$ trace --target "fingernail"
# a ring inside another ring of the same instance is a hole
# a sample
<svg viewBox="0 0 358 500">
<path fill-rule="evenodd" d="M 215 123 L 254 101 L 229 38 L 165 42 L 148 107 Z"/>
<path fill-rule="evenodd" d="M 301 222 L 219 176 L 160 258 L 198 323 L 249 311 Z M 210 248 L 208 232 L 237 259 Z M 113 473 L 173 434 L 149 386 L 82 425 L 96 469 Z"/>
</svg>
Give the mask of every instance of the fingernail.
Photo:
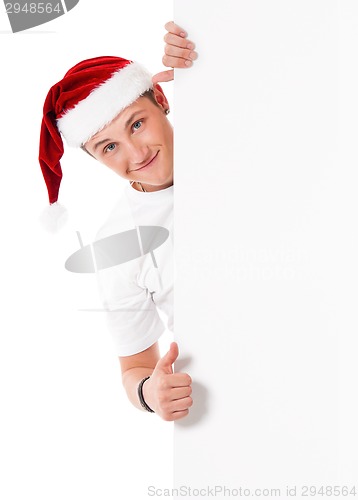
<svg viewBox="0 0 358 500">
<path fill-rule="evenodd" d="M 197 59 L 197 53 L 195 52 L 191 52 L 189 55 L 190 59 L 193 60 Z"/>
<path fill-rule="evenodd" d="M 192 64 L 192 61 L 186 60 L 185 63 L 186 66 L 188 67 L 192 66 L 193 62 Z"/>
<path fill-rule="evenodd" d="M 196 47 L 195 46 L 193 43 L 188 43 L 187 48 L 187 49 L 192 50 Z"/>
<path fill-rule="evenodd" d="M 185 37 L 187 36 L 186 32 L 182 31 L 181 33 L 180 31 L 180 36 Z"/>
</svg>

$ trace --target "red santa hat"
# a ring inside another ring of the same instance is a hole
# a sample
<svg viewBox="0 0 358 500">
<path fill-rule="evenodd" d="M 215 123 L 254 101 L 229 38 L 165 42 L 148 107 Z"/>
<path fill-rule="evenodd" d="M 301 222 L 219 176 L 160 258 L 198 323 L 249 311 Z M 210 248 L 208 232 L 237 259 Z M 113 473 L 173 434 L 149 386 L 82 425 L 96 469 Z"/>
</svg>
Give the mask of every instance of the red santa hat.
<svg viewBox="0 0 358 500">
<path fill-rule="evenodd" d="M 82 61 L 69 70 L 61 81 L 52 86 L 46 98 L 44 105 L 40 137 L 39 160 L 45 182 L 47 187 L 50 204 L 57 203 L 62 174 L 60 160 L 64 151 L 62 136 L 70 147 L 79 147 L 108 124 L 125 108 L 131 104 L 147 91 L 153 87 L 151 74 L 139 63 L 113 56 L 103 56 Z"/>
</svg>

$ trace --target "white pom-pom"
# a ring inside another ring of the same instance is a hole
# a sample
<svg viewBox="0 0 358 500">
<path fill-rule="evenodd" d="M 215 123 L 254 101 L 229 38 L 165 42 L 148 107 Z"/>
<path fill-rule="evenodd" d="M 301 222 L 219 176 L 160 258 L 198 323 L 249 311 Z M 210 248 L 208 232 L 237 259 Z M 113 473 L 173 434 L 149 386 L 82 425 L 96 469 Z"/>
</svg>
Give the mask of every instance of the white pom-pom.
<svg viewBox="0 0 358 500">
<path fill-rule="evenodd" d="M 52 233 L 56 233 L 63 227 L 64 227 L 68 219 L 68 213 L 65 207 L 56 202 L 47 207 L 40 216 L 40 221 L 43 228 L 47 231 Z"/>
</svg>

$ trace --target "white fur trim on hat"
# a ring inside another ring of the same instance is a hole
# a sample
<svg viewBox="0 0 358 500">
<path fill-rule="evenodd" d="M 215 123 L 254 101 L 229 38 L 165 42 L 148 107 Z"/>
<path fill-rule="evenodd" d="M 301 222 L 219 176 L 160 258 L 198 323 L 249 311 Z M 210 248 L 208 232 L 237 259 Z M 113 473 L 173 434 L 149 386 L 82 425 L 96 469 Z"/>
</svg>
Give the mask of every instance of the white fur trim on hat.
<svg viewBox="0 0 358 500">
<path fill-rule="evenodd" d="M 152 76 L 143 66 L 136 62 L 132 62 L 123 68 L 114 73 L 110 78 L 96 88 L 83 100 L 78 103 L 74 108 L 67 111 L 61 118 L 57 120 L 57 127 L 64 137 L 69 146 L 75 147 L 79 147 L 86 142 L 109 123 L 125 108 L 131 104 L 146 91 L 153 87 L 152 80 Z"/>
</svg>

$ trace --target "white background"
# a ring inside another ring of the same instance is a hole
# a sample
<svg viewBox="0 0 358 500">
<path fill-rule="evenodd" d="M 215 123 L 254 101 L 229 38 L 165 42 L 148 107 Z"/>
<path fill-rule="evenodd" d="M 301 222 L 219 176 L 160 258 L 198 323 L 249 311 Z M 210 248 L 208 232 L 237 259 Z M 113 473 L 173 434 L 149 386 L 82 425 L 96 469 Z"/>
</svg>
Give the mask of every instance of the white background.
<svg viewBox="0 0 358 500">
<path fill-rule="evenodd" d="M 23 33 L 12 34 L 5 13 L 0 16 L 0 40 L 2 59 L 0 136 L 1 140 L 1 173 L 0 192 L 2 241 L 0 369 L 0 467 L 1 471 L 0 498 L 8 500 L 34 498 L 41 500 L 141 499 L 146 497 L 148 485 L 172 485 L 172 446 L 173 424 L 164 422 L 155 416 L 135 409 L 128 402 L 121 384 L 119 363 L 101 313 L 80 312 L 79 309 L 100 307 L 94 276 L 73 275 L 64 270 L 64 261 L 79 247 L 75 231 L 80 230 L 84 243 L 89 242 L 113 205 L 123 185 L 121 179 L 80 151 L 66 149 L 62 164 L 64 174 L 59 200 L 67 207 L 70 217 L 69 225 L 55 236 L 45 233 L 38 222 L 39 215 L 49 201 L 37 158 L 43 102 L 50 87 L 61 78 L 69 68 L 81 60 L 100 55 L 116 55 L 140 61 L 153 73 L 166 69 L 162 65 L 164 24 L 173 17 L 171 0 L 125 2 L 82 0 L 72 11 L 56 20 Z M 163 88 L 171 101 L 172 84 L 164 84 Z"/>
<path fill-rule="evenodd" d="M 193 375 L 196 403 L 187 422 L 175 425 L 175 484 L 280 487 L 288 485 L 353 484 L 357 468 L 356 343 L 357 264 L 356 259 L 357 76 L 358 14 L 355 0 L 212 2 L 176 0 L 176 18 L 197 42 L 200 58 L 190 73 L 176 73 L 175 113 L 176 143 L 176 247 L 180 277 L 176 285 L 176 333 L 183 356 L 180 364 Z M 173 467 L 172 425 L 130 407 L 121 387 L 119 366 L 100 313 L 83 313 L 79 309 L 99 306 L 92 277 L 79 277 L 66 272 L 62 264 L 79 245 L 74 231 L 80 230 L 86 244 L 115 201 L 122 181 L 79 151 L 67 150 L 62 162 L 64 174 L 60 198 L 71 214 L 69 225 L 55 237 L 44 233 L 36 219 L 48 200 L 37 160 L 42 105 L 48 89 L 78 60 L 104 54 L 125 56 L 143 62 L 153 73 L 161 70 L 163 24 L 173 17 L 170 1 L 113 3 L 83 0 L 65 16 L 25 33 L 11 34 L 6 15 L 0 16 L 2 65 L 0 136 L 1 140 L 2 304 L 0 348 L 1 470 L 0 496 L 8 500 L 32 497 L 40 499 L 146 498 L 147 486 L 171 487 Z M 164 89 L 172 102 L 172 84 L 165 84 Z"/>
<path fill-rule="evenodd" d="M 358 138 L 358 3 L 350 0 L 264 0 L 208 2 L 204 0 L 175 0 L 175 20 L 183 24 L 190 12 L 186 27 L 198 44 L 200 56 L 189 77 L 178 72 L 175 85 L 175 229 L 177 276 L 175 288 L 175 331 L 182 353 L 188 358 L 185 364 L 194 381 L 194 404 L 189 418 L 175 424 L 174 467 L 175 485 L 204 489 L 215 485 L 238 488 L 261 489 L 280 488 L 282 498 L 288 498 L 286 487 L 297 487 L 295 498 L 304 498 L 302 486 L 355 486 L 358 494 L 357 320 L 358 240 L 357 228 Z M 269 490 L 260 495 L 276 498 Z M 314 498 L 333 498 L 328 493 Z"/>
</svg>

